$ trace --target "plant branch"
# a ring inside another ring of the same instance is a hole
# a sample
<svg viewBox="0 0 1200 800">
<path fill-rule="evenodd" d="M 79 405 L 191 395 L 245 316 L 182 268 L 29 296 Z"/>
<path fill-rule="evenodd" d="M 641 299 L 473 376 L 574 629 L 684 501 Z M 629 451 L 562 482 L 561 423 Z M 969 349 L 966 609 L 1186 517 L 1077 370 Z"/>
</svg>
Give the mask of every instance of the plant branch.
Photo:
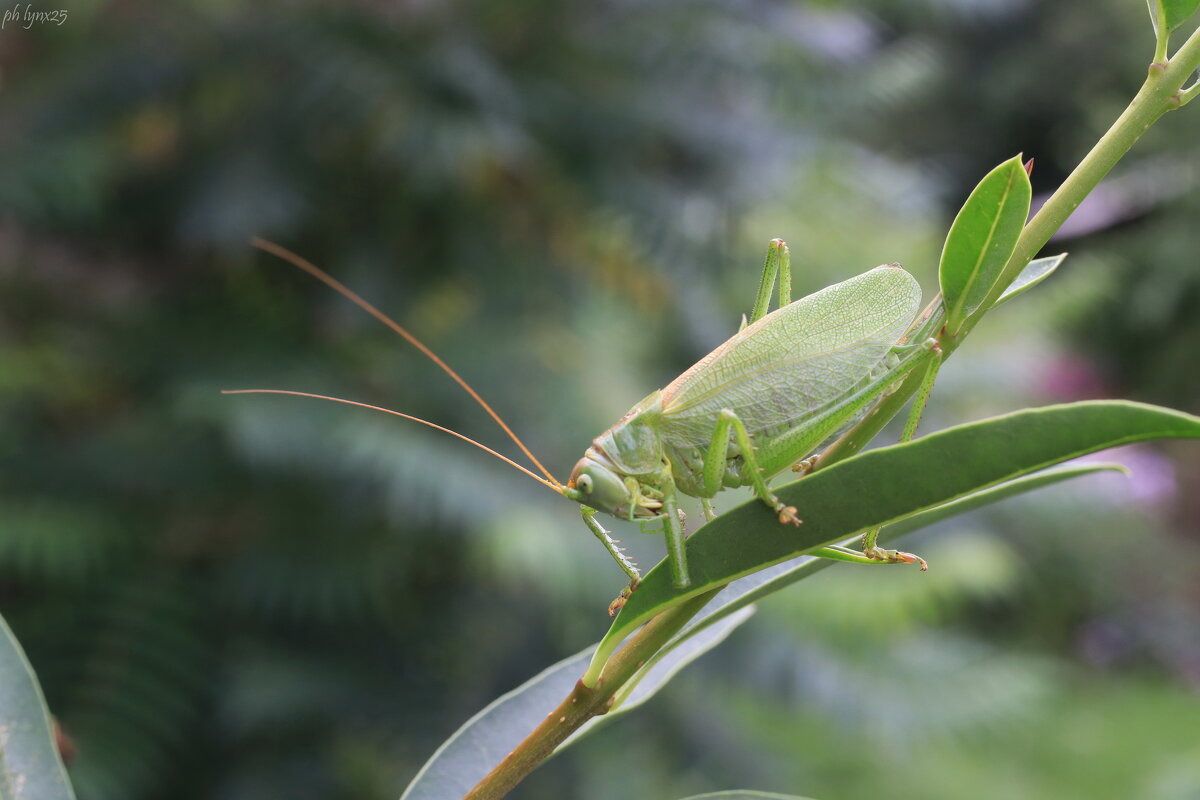
<svg viewBox="0 0 1200 800">
<path fill-rule="evenodd" d="M 607 713 L 620 690 L 691 618 L 695 616 L 720 589 L 715 589 L 697 596 L 654 617 L 608 660 L 594 688 L 589 688 L 580 680 L 569 695 L 498 765 L 465 796 L 462 800 L 496 800 L 504 796 L 548 757 L 572 734 L 592 718 Z"/>
</svg>

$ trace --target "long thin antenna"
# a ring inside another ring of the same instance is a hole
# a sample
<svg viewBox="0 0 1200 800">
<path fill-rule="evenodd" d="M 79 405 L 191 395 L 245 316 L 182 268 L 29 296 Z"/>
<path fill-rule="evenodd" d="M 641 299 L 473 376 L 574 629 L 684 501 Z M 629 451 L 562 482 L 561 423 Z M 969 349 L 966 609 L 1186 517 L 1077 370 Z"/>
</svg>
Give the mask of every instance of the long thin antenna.
<svg viewBox="0 0 1200 800">
<path fill-rule="evenodd" d="M 318 399 L 350 405 L 389 414 L 419 423 L 454 436 L 487 452 L 521 471 L 542 484 L 561 494 L 562 485 L 555 482 L 548 481 L 518 463 L 478 442 L 462 434 L 429 421 L 397 411 L 356 401 L 306 392 L 274 389 L 244 389 L 240 390 L 222 390 L 221 394 L 280 394 Z"/>
<path fill-rule="evenodd" d="M 254 236 L 250 241 L 253 246 L 277 256 L 316 278 L 359 306 L 405 339 L 431 360 L 465 390 L 497 423 L 539 470 L 552 482 L 558 486 L 562 485 L 541 463 L 487 402 L 462 378 L 441 359 L 412 334 L 349 288 L 307 260 L 279 245 Z"/>
</svg>

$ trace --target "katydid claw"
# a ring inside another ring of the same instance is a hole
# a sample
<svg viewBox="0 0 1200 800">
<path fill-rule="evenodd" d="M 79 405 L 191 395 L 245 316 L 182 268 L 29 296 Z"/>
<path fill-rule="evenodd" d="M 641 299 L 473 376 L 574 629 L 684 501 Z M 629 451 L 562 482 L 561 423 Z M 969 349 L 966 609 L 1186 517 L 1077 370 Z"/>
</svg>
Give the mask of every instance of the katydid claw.
<svg viewBox="0 0 1200 800">
<path fill-rule="evenodd" d="M 628 599 L 640 584 L 640 580 L 635 579 L 625 588 L 621 592 L 608 606 L 608 612 L 610 617 L 614 616 L 626 603 Z"/>
<path fill-rule="evenodd" d="M 803 522 L 797 515 L 797 508 L 793 506 L 782 506 L 782 503 L 777 509 L 778 513 L 778 517 L 781 524 L 786 524 L 790 523 L 795 525 L 799 525 Z"/>
<path fill-rule="evenodd" d="M 820 455 L 818 454 L 797 462 L 791 466 L 791 471 L 803 475 L 810 473 L 816 465 Z"/>
<path fill-rule="evenodd" d="M 895 550 L 887 550 L 873 547 L 864 549 L 863 554 L 869 558 L 887 563 L 919 564 L 922 572 L 928 571 L 928 563 L 921 557 L 911 553 Z"/>
</svg>

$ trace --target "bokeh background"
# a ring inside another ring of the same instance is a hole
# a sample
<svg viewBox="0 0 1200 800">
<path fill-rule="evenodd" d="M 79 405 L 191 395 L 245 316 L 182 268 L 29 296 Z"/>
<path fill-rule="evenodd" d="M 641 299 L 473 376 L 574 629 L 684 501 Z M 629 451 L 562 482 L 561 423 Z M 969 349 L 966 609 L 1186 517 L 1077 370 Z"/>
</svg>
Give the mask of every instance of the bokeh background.
<svg viewBox="0 0 1200 800">
<path fill-rule="evenodd" d="M 277 240 L 321 264 L 398 318 L 474 383 L 560 476 L 600 431 L 731 333 L 751 304 L 767 240 L 789 240 L 800 294 L 889 261 L 902 261 L 932 294 L 942 237 L 959 204 L 986 170 L 1017 152 L 1036 157 L 1035 193 L 1050 191 L 1137 91 L 1153 46 L 1142 0 L 670 1 L 175 2 L 58 0 L 66 24 L 0 30 L 0 607 L 28 651 L 52 707 L 79 750 L 70 770 L 81 800 L 394 798 L 441 740 L 492 698 L 601 636 L 621 576 L 566 502 L 463 443 L 382 415 L 294 398 L 220 396 L 220 388 L 273 387 L 334 393 L 428 417 L 511 452 L 513 448 L 462 392 L 405 343 L 328 289 L 247 245 L 252 234 Z M 763 603 L 757 616 L 645 707 L 544 766 L 513 797 L 668 798 L 731 787 L 793 792 L 820 798 L 1200 798 L 1200 449 L 1186 444 L 1121 451 L 1134 475 L 1091 478 L 943 525 L 904 542 L 930 559 L 931 572 L 837 566 Z M 1200 412 L 1200 107 L 1165 117 L 1046 252 L 1072 251 L 1051 282 L 994 314 L 942 370 L 925 431 L 1033 404 L 1124 396 Z M 646 564 L 662 555 L 658 539 L 634 542 Z"/>
</svg>

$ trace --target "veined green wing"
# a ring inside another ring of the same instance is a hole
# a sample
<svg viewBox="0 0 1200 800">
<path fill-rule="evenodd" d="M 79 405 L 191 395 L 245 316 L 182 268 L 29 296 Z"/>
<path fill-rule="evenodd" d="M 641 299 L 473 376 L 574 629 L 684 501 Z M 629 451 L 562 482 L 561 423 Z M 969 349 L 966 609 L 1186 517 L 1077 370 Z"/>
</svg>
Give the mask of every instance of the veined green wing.
<svg viewBox="0 0 1200 800">
<path fill-rule="evenodd" d="M 915 278 L 897 265 L 885 265 L 821 290 L 773 312 L 739 332 L 676 379 L 662 391 L 663 438 L 680 445 L 702 446 L 711 441 L 716 419 L 723 408 L 735 411 L 751 435 L 790 428 L 815 410 L 843 396 L 874 374 L 919 312 L 922 291 Z"/>
</svg>

